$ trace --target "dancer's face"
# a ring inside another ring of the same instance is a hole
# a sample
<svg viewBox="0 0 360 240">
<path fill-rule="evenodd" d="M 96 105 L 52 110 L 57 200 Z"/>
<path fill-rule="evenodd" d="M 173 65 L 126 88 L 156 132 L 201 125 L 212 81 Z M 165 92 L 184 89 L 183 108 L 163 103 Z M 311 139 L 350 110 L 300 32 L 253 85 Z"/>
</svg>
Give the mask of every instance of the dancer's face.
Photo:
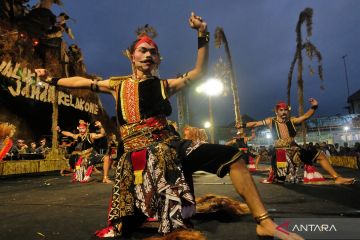
<svg viewBox="0 0 360 240">
<path fill-rule="evenodd" d="M 277 117 L 283 120 L 286 120 L 288 116 L 289 112 L 290 111 L 286 108 L 278 108 L 276 112 Z"/>
<path fill-rule="evenodd" d="M 87 127 L 81 126 L 78 128 L 80 134 L 83 135 L 85 134 L 87 129 L 85 128 Z"/>
<path fill-rule="evenodd" d="M 138 46 L 137 47 L 134 51 L 132 58 L 133 64 L 134 62 L 135 69 L 144 73 L 148 74 L 150 73 L 157 68 L 160 59 L 159 56 L 157 49 L 152 45 L 148 43 L 144 42 Z"/>
</svg>

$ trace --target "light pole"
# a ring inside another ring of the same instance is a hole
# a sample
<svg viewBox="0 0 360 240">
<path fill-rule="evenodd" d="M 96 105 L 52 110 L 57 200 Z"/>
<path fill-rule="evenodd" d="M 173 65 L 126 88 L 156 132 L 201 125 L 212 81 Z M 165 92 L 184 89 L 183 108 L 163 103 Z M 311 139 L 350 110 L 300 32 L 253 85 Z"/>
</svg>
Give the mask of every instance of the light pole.
<svg viewBox="0 0 360 240">
<path fill-rule="evenodd" d="M 270 142 L 272 137 L 271 133 L 266 133 L 266 135 L 265 135 L 267 140 L 267 144 L 270 145 Z"/>
<path fill-rule="evenodd" d="M 346 54 L 343 56 L 342 57 L 344 63 L 345 75 L 347 90 L 347 98 L 349 98 L 349 92 L 350 94 L 349 88 L 348 75 L 347 70 L 346 59 L 345 59 L 347 56 L 347 54 Z"/>
<path fill-rule="evenodd" d="M 215 142 L 214 123 L 213 109 L 212 102 L 212 97 L 220 95 L 223 91 L 224 87 L 221 81 L 217 79 L 213 78 L 211 78 L 196 88 L 197 93 L 203 93 L 207 95 L 208 95 L 208 99 L 209 119 L 209 126 L 210 138 L 210 142 L 213 143 Z"/>
<path fill-rule="evenodd" d="M 348 142 L 348 132 L 350 128 L 348 127 L 350 126 L 344 126 L 344 128 L 343 128 L 345 132 L 345 142 Z"/>
</svg>

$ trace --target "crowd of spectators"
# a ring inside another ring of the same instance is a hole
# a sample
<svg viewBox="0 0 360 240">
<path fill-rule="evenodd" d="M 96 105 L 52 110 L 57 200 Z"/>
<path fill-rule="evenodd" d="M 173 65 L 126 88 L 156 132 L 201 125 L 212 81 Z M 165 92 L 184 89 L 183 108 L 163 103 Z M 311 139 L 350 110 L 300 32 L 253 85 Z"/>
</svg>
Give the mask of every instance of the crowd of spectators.
<svg viewBox="0 0 360 240">
<path fill-rule="evenodd" d="M 349 147 L 348 143 L 346 142 L 345 141 L 341 147 L 338 143 L 333 144 L 329 144 L 325 142 L 317 143 L 313 144 L 315 143 L 309 142 L 311 143 L 307 144 L 306 148 L 311 149 L 320 150 L 324 152 L 327 156 L 354 156 L 359 157 L 360 155 L 360 143 L 356 142 L 353 147 Z"/>
<path fill-rule="evenodd" d="M 31 144 L 27 144 L 25 140 L 23 139 L 17 139 L 15 143 L 7 154 L 4 160 L 23 160 L 40 159 L 44 159 L 51 149 L 48 147 L 46 138 L 41 138 L 38 144 L 34 141 L 28 142 Z"/>
</svg>

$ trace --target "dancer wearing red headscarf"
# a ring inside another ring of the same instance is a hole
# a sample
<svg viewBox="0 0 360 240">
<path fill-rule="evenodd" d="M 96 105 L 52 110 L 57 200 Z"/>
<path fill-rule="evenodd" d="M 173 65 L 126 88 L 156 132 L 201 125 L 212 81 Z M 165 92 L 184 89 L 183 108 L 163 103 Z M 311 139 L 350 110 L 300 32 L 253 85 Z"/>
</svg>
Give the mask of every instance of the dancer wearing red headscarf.
<svg viewBox="0 0 360 240">
<path fill-rule="evenodd" d="M 90 181 L 92 172 L 95 164 L 105 161 L 109 161 L 109 156 L 97 153 L 93 148 L 93 144 L 94 140 L 101 138 L 105 136 L 105 131 L 100 121 L 95 121 L 95 126 L 100 128 L 100 133 L 90 133 L 88 129 L 89 124 L 84 121 L 85 120 L 80 120 L 77 128 L 79 133 L 75 134 L 71 132 L 66 131 L 62 131 L 58 126 L 56 130 L 61 134 L 65 136 L 70 137 L 77 141 L 76 145 L 75 150 L 72 154 L 76 158 L 69 158 L 75 160 L 75 163 L 69 165 L 74 165 L 75 169 L 75 173 L 73 175 L 73 181 L 85 183 Z M 104 171 L 104 177 L 107 176 Z"/>
<path fill-rule="evenodd" d="M 310 97 L 309 101 L 311 105 L 310 109 L 303 115 L 298 117 L 289 117 L 290 107 L 283 101 L 278 102 L 275 108 L 276 116 L 267 118 L 263 121 L 249 122 L 240 127 L 247 127 L 252 128 L 262 126 L 268 126 L 275 141 L 274 145 L 276 150 L 272 160 L 272 167 L 270 171 L 269 178 L 263 182 L 265 183 L 269 183 L 281 181 L 294 182 L 299 181 L 298 172 L 300 163 L 303 163 L 305 172 L 303 177 L 301 177 L 304 182 L 314 182 L 324 180 L 320 173 L 318 173 L 313 165 L 314 162 L 318 162 L 325 171 L 334 179 L 336 184 L 350 184 L 354 182 L 354 178 L 344 178 L 339 175 L 330 164 L 325 154 L 320 151 L 314 150 L 308 150 L 301 147 L 295 142 L 296 130 L 295 125 L 299 124 L 310 118 L 315 112 L 318 107 L 318 103 L 316 99 Z"/>
<path fill-rule="evenodd" d="M 276 225 L 263 205 L 255 185 L 238 149 L 228 146 L 213 144 L 202 144 L 189 153 L 188 149 L 191 144 L 191 140 L 182 140 L 169 124 L 165 118 L 171 114 L 170 96 L 204 76 L 207 69 L 209 45 L 209 35 L 206 24 L 201 17 L 192 13 L 189 19 L 190 27 L 197 30 L 198 46 L 196 62 L 193 69 L 179 77 L 170 79 L 160 79 L 157 75 L 157 70 L 161 60 L 158 48 L 150 35 L 151 31 L 145 31 L 126 52 L 131 62 L 133 72 L 130 76 L 116 77 L 101 81 L 78 77 L 48 79 L 54 85 L 76 88 L 89 88 L 93 90 L 112 94 L 115 98 L 117 116 L 124 148 L 117 167 L 109 216 L 110 227 L 97 233 L 101 237 L 121 236 L 125 237 L 149 218 L 159 218 L 160 225 L 158 231 L 163 234 L 171 232 L 177 229 L 190 227 L 186 219 L 194 214 L 195 204 L 193 193 L 189 186 L 191 175 L 194 171 L 202 170 L 217 174 L 221 178 L 228 173 L 238 193 L 243 196 L 258 224 L 256 230 L 259 236 L 269 235 L 289 239 L 303 239 L 295 234 L 287 232 Z M 40 76 L 46 76 L 43 70 L 36 70 Z"/>
</svg>

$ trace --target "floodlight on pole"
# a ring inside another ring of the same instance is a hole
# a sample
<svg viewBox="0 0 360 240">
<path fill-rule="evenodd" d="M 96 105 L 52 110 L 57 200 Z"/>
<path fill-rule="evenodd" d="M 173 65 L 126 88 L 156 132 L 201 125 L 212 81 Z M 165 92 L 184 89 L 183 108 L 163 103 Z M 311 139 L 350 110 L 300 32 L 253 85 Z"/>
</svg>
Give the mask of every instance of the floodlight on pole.
<svg viewBox="0 0 360 240">
<path fill-rule="evenodd" d="M 266 133 L 266 139 L 271 139 L 272 137 L 271 133 Z"/>
<path fill-rule="evenodd" d="M 208 121 L 207 120 L 204 124 L 205 129 L 206 128 L 210 128 L 211 127 L 211 123 Z"/>
<path fill-rule="evenodd" d="M 216 96 L 221 95 L 224 89 L 223 83 L 220 80 L 213 78 L 209 79 L 204 83 L 204 88 L 203 90 L 206 95 L 211 96 Z"/>
<path fill-rule="evenodd" d="M 223 83 L 219 80 L 215 78 L 211 78 L 196 88 L 196 92 L 206 94 L 209 98 L 209 116 L 210 120 L 207 128 L 209 128 L 210 134 L 210 142 L 213 143 L 215 142 L 214 131 L 214 120 L 212 105 L 212 97 L 215 96 L 219 95 L 223 92 L 224 88 Z"/>
</svg>

